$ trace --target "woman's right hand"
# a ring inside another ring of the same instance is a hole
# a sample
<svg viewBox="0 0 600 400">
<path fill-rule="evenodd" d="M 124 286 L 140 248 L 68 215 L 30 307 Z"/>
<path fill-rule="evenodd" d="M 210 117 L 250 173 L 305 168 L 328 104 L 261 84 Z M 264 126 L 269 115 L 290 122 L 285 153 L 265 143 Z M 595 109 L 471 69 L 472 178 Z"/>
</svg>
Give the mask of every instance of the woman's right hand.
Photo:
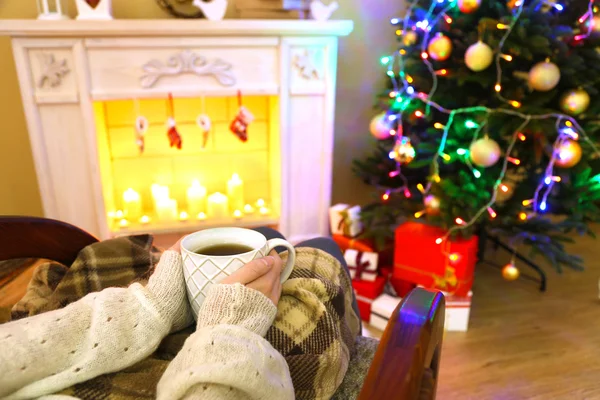
<svg viewBox="0 0 600 400">
<path fill-rule="evenodd" d="M 281 275 L 283 263 L 278 254 L 273 250 L 268 257 L 256 259 L 248 263 L 221 282 L 223 284 L 230 284 L 239 283 L 262 293 L 268 298 L 277 306 L 281 293 Z"/>
</svg>

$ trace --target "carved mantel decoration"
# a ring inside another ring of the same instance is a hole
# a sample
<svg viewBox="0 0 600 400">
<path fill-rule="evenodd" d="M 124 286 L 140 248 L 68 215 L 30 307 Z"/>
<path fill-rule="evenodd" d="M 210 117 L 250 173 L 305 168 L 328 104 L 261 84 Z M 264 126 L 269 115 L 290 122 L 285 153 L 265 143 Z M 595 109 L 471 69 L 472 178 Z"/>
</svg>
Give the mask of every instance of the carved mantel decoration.
<svg viewBox="0 0 600 400">
<path fill-rule="evenodd" d="M 47 84 L 51 87 L 56 87 L 60 85 L 64 76 L 70 71 L 67 65 L 67 60 L 64 59 L 58 62 L 53 54 L 44 53 L 40 54 L 41 74 L 37 84 L 40 89 L 43 88 Z"/>
<path fill-rule="evenodd" d="M 180 53 L 169 58 L 166 63 L 157 60 L 153 60 L 145 64 L 142 68 L 145 73 L 140 80 L 142 88 L 152 88 L 162 77 L 171 76 L 175 76 L 183 74 L 194 74 L 198 76 L 213 75 L 218 82 L 224 86 L 233 86 L 236 82 L 236 78 L 231 70 L 232 65 L 218 58 L 211 61 L 209 61 L 204 57 L 188 50 L 185 50 Z"/>
<path fill-rule="evenodd" d="M 321 79 L 321 74 L 316 59 L 316 50 L 312 49 L 305 49 L 302 54 L 297 54 L 294 58 L 294 65 L 300 70 L 301 76 L 305 79 L 309 80 L 314 79 L 318 80 Z"/>
</svg>

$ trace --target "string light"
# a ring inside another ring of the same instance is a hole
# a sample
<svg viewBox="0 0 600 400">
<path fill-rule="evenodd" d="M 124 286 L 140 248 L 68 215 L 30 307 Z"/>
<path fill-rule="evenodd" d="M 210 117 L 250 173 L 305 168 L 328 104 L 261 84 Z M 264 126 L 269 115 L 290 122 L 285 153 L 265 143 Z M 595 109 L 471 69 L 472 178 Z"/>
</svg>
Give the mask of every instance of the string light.
<svg viewBox="0 0 600 400">
<path fill-rule="evenodd" d="M 526 136 L 522 133 L 518 133 L 518 136 L 519 140 L 524 141 L 526 140 Z"/>
<path fill-rule="evenodd" d="M 502 87 L 501 86 L 500 84 L 496 84 L 494 88 L 496 92 L 500 92 Z"/>
<path fill-rule="evenodd" d="M 497 25 L 498 30 L 499 29 L 503 29 L 501 30 L 509 29 L 510 27 L 510 26 L 505 24 L 499 23 Z"/>
<path fill-rule="evenodd" d="M 423 115 L 424 115 L 422 111 L 418 110 L 416 110 L 414 114 L 415 116 L 419 118 L 423 117 Z"/>
<path fill-rule="evenodd" d="M 458 261 L 460 258 L 460 254 L 456 253 L 451 253 L 453 254 L 450 254 L 448 258 L 449 258 L 450 262 L 454 263 Z"/>
<path fill-rule="evenodd" d="M 516 108 L 520 108 L 521 107 L 521 103 L 515 100 L 511 100 L 509 103 L 514 107 Z"/>
<path fill-rule="evenodd" d="M 519 218 L 522 222 L 523 221 L 527 220 L 527 214 L 524 212 L 520 212 L 519 214 Z"/>
<path fill-rule="evenodd" d="M 460 148 L 458 149 L 457 149 L 456 153 L 459 155 L 463 155 L 467 154 L 468 151 L 466 149 Z"/>
<path fill-rule="evenodd" d="M 437 238 L 435 241 L 435 243 L 439 245 L 440 244 L 443 242 L 443 238 Z"/>
<path fill-rule="evenodd" d="M 436 75 L 441 76 L 446 76 L 448 72 L 446 69 L 442 69 L 437 71 L 436 70 Z"/>
<path fill-rule="evenodd" d="M 501 184 L 500 187 L 501 191 L 505 193 L 507 193 L 509 191 L 509 187 L 507 185 L 503 184 Z"/>
<path fill-rule="evenodd" d="M 409 189 L 407 188 L 405 188 L 404 192 L 404 196 L 407 198 L 411 198 L 411 193 Z"/>
<path fill-rule="evenodd" d="M 426 52 L 422 52 L 421 54 L 421 58 L 425 60 L 428 59 L 428 53 Z"/>
<path fill-rule="evenodd" d="M 439 129 L 444 129 L 445 126 L 442 124 L 438 122 L 434 123 L 434 128 Z"/>
<path fill-rule="evenodd" d="M 418 219 L 419 218 L 423 216 L 426 212 L 426 210 L 422 210 L 417 212 L 414 214 L 414 217 Z"/>
<path fill-rule="evenodd" d="M 400 172 L 396 170 L 394 171 L 389 172 L 388 176 L 391 178 L 393 178 L 399 175 L 400 173 Z"/>
<path fill-rule="evenodd" d="M 534 201 L 534 199 L 530 199 L 526 200 L 523 200 L 522 203 L 523 206 L 527 206 L 531 205 Z"/>
<path fill-rule="evenodd" d="M 507 61 L 511 62 L 513 59 L 513 57 L 511 55 L 501 54 L 500 57 Z"/>
<path fill-rule="evenodd" d="M 515 165 L 520 165 L 521 161 L 519 159 L 511 157 L 507 157 L 507 160 Z"/>
<path fill-rule="evenodd" d="M 421 193 L 425 193 L 425 189 L 423 185 L 420 182 L 418 185 L 417 183 L 417 188 Z"/>
<path fill-rule="evenodd" d="M 497 214 L 491 207 L 487 207 L 487 210 L 489 214 L 492 219 L 495 218 L 496 218 Z"/>
<path fill-rule="evenodd" d="M 390 193 L 389 192 L 385 192 L 387 193 L 383 194 L 382 199 L 385 201 L 389 200 L 390 196 Z"/>
<path fill-rule="evenodd" d="M 465 223 L 465 222 L 462 218 L 458 217 L 455 219 L 455 223 L 458 225 L 464 225 Z"/>
<path fill-rule="evenodd" d="M 553 182 L 561 182 L 561 177 L 557 176 L 553 176 L 551 177 L 547 177 L 544 179 L 544 183 L 547 185 L 549 185 Z"/>
</svg>

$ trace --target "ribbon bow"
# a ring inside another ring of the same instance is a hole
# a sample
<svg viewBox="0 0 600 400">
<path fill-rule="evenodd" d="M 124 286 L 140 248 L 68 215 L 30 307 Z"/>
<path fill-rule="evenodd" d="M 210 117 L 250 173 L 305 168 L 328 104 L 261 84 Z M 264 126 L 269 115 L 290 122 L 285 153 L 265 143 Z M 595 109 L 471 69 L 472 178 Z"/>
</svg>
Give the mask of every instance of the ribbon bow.
<svg viewBox="0 0 600 400">
<path fill-rule="evenodd" d="M 362 278 L 362 274 L 366 268 L 367 268 L 371 265 L 369 261 L 362 261 L 363 252 L 357 252 L 355 264 L 356 266 L 356 271 L 355 278 L 359 280 Z"/>
<path fill-rule="evenodd" d="M 445 273 L 443 277 L 438 276 L 434 276 L 435 286 L 441 290 L 450 291 L 445 289 L 447 289 L 456 287 L 458 283 L 458 280 L 455 273 L 455 268 L 450 266 L 446 266 Z"/>
<path fill-rule="evenodd" d="M 347 209 L 339 212 L 339 214 L 341 218 L 339 223 L 337 229 L 342 231 L 345 236 L 350 236 L 350 227 L 352 223 L 352 221 L 349 214 Z"/>
</svg>

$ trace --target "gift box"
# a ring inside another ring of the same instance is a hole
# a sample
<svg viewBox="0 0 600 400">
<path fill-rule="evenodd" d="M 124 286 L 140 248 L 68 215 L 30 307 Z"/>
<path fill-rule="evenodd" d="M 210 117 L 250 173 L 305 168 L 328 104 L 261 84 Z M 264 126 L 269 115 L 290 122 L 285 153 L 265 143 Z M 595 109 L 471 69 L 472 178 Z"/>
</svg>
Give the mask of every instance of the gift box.
<svg viewBox="0 0 600 400">
<path fill-rule="evenodd" d="M 350 206 L 346 204 L 337 204 L 329 208 L 330 224 L 332 234 L 345 236 L 351 238 L 358 236 L 362 231 L 362 224 L 360 218 L 360 214 L 361 210 L 360 206 Z"/>
<path fill-rule="evenodd" d="M 370 319 L 371 309 L 372 302 L 383 293 L 386 281 L 383 277 L 378 277 L 372 282 L 362 280 L 360 281 L 352 281 L 352 285 L 354 290 L 357 301 L 361 319 L 368 323 Z"/>
<path fill-rule="evenodd" d="M 343 254 L 347 249 L 352 249 L 364 252 L 374 252 L 378 254 L 378 261 L 380 265 L 393 265 L 394 251 L 393 243 L 390 242 L 382 251 L 376 251 L 375 247 L 372 241 L 365 239 L 357 239 L 351 238 L 341 235 L 332 235 L 332 238 L 340 248 Z"/>
<path fill-rule="evenodd" d="M 344 252 L 344 257 L 349 269 L 350 275 L 352 279 L 369 281 L 371 282 L 375 281 L 377 277 L 378 261 L 378 254 L 371 252 L 363 252 L 353 249 L 349 249 Z"/>
<path fill-rule="evenodd" d="M 472 295 L 471 291 L 465 296 L 458 296 L 445 293 L 445 318 L 444 329 L 447 331 L 457 331 L 466 332 L 468 328 Z M 384 330 L 389 321 L 391 315 L 398 305 L 402 298 L 383 294 L 372 302 L 369 323 L 372 326 L 380 330 Z"/>
<path fill-rule="evenodd" d="M 415 222 L 406 222 L 398 227 L 395 232 L 394 270 L 393 275 L 396 278 L 422 285 L 427 288 L 433 288 L 461 296 L 466 296 L 472 287 L 475 265 L 477 261 L 478 239 L 475 235 L 468 239 L 460 238 L 452 241 L 448 239 L 440 244 L 436 242 L 438 238 L 443 238 L 447 232 L 442 229 Z"/>
<path fill-rule="evenodd" d="M 397 295 L 397 296 L 402 297 L 406 296 L 410 291 L 417 287 L 417 284 L 392 276 L 390 278 L 390 283 Z"/>
</svg>

